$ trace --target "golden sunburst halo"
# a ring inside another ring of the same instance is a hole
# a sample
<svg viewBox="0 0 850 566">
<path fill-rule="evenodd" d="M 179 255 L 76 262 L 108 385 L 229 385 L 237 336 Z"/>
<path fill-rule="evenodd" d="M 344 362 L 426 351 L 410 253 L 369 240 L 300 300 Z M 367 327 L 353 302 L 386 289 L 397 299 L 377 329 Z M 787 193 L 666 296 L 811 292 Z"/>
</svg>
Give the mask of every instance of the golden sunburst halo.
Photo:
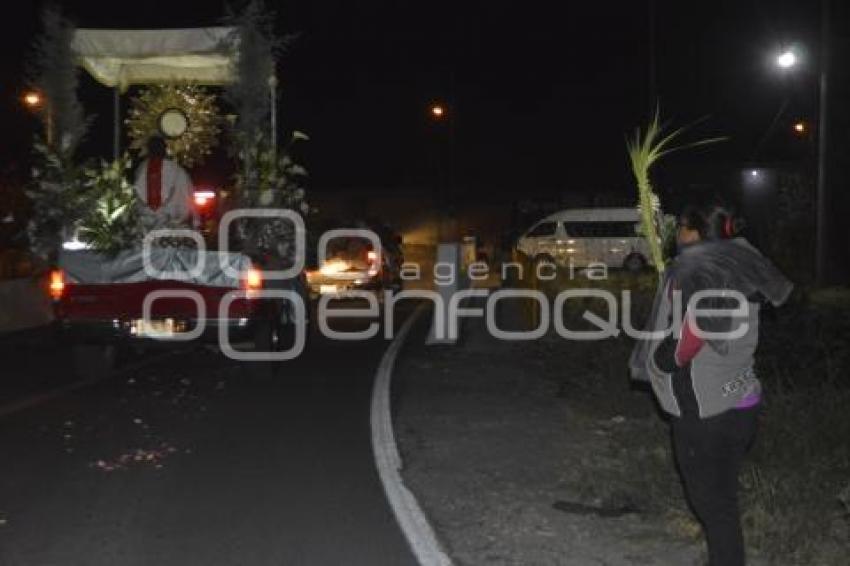
<svg viewBox="0 0 850 566">
<path fill-rule="evenodd" d="M 154 136 L 161 136 L 165 138 L 170 156 L 184 166 L 190 168 L 200 164 L 217 144 L 220 131 L 220 117 L 215 95 L 196 85 L 153 85 L 143 89 L 132 100 L 126 121 L 131 148 L 144 153 L 148 140 Z M 171 136 L 161 131 L 161 119 L 164 114 L 174 114 L 179 112 L 185 118 L 186 124 L 182 134 Z"/>
</svg>

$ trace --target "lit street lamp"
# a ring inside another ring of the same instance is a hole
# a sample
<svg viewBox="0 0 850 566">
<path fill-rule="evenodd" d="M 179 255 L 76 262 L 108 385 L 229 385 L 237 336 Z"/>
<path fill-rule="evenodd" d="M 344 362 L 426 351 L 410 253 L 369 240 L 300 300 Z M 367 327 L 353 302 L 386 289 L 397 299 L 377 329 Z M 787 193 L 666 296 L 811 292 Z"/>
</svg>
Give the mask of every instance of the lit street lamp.
<svg viewBox="0 0 850 566">
<path fill-rule="evenodd" d="M 439 218 L 437 229 L 439 242 L 450 241 L 457 238 L 457 230 L 456 221 L 452 215 L 452 198 L 451 193 L 452 159 L 454 136 L 454 114 L 449 118 L 447 106 L 443 103 L 435 100 L 428 108 L 434 134 L 434 143 L 435 171 L 437 175 Z"/>
<path fill-rule="evenodd" d="M 793 67 L 797 64 L 798 60 L 797 55 L 791 50 L 786 50 L 777 56 L 776 61 L 777 66 L 783 69 L 789 69 Z"/>
<path fill-rule="evenodd" d="M 829 255 L 827 250 L 828 238 L 827 218 L 829 210 L 826 162 L 828 141 L 828 99 L 827 95 L 830 41 L 830 0 L 822 0 L 821 45 L 819 66 L 820 70 L 819 83 L 819 116 L 817 124 L 818 143 L 817 148 L 816 228 L 816 281 L 820 286 L 827 283 L 827 266 Z M 799 59 L 793 50 L 788 49 L 777 55 L 775 63 L 781 70 L 791 70 L 799 64 Z M 800 136 L 805 133 L 806 125 L 800 122 L 793 127 Z"/>
<path fill-rule="evenodd" d="M 40 107 L 42 103 L 42 99 L 40 94 L 36 92 L 29 92 L 24 95 L 23 100 L 26 105 L 31 108 L 36 108 Z"/>
<path fill-rule="evenodd" d="M 45 135 L 48 146 L 53 145 L 53 118 L 50 106 L 42 95 L 42 94 L 36 91 L 29 91 L 23 95 L 23 103 L 34 112 L 44 112 L 45 116 Z"/>
</svg>

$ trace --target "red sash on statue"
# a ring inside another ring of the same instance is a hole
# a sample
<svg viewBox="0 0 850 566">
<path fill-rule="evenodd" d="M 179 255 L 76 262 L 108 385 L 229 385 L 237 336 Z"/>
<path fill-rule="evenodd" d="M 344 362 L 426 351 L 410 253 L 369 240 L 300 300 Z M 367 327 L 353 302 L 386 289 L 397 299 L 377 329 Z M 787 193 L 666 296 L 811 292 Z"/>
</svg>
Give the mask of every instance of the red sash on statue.
<svg viewBox="0 0 850 566">
<path fill-rule="evenodd" d="M 146 176 L 147 186 L 147 203 L 150 208 L 155 211 L 162 205 L 162 158 L 156 157 L 152 157 L 148 159 Z"/>
</svg>

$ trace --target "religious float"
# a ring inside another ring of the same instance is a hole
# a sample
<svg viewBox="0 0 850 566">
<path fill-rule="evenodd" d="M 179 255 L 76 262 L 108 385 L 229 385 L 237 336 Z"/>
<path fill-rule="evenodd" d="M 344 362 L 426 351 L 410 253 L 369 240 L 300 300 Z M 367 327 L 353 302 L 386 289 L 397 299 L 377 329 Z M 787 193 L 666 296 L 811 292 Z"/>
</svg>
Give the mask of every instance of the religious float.
<svg viewBox="0 0 850 566">
<path fill-rule="evenodd" d="M 307 137 L 295 131 L 284 144 L 278 144 L 276 59 L 282 43 L 273 34 L 272 17 L 255 1 L 220 27 L 184 29 L 134 30 L 76 28 L 54 9 L 44 13 L 44 31 L 36 46 L 34 84 L 46 102 L 42 114 L 45 130 L 35 141 L 36 162 L 29 194 L 35 211 L 27 232 L 32 248 L 54 265 L 49 282 L 60 338 L 72 348 L 75 371 L 86 378 L 109 373 L 121 348 L 174 347 L 178 341 L 215 343 L 231 357 L 252 362 L 245 367 L 269 376 L 278 362 L 300 353 L 306 337 L 307 304 L 303 272 L 304 217 L 308 211 L 303 188 L 306 172 L 292 159 L 292 145 Z M 113 92 L 113 159 L 87 162 L 79 158 L 81 144 L 92 121 L 77 98 L 79 68 Z M 227 187 L 193 186 L 186 170 L 202 163 L 219 143 L 228 145 L 233 174 Z M 124 126 L 130 154 L 120 151 Z M 145 152 L 162 144 L 162 155 Z M 132 169 L 131 153 L 142 163 Z M 130 99 L 123 121 L 121 104 Z M 233 112 L 224 115 L 222 104 Z"/>
</svg>

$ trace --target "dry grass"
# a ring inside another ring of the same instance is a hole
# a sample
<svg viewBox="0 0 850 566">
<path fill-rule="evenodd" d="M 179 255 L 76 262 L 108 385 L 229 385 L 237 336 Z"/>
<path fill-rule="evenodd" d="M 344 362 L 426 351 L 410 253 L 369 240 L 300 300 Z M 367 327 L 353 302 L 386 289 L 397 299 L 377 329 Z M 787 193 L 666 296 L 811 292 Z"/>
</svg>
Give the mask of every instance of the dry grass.
<svg viewBox="0 0 850 566">
<path fill-rule="evenodd" d="M 758 440 L 742 478 L 745 530 L 752 545 L 785 564 L 838 564 L 832 553 L 850 545 L 850 511 L 841 498 L 850 485 L 850 413 L 850 384 L 846 377 L 850 364 L 850 346 L 845 342 L 850 328 L 848 302 L 830 301 L 828 308 L 809 298 L 801 298 L 772 317 L 765 317 L 758 359 L 759 370 L 767 393 Z"/>
<path fill-rule="evenodd" d="M 757 441 L 741 476 L 742 515 L 748 546 L 776 565 L 840 564 L 846 557 L 838 558 L 850 544 L 850 386 L 847 375 L 850 364 L 850 296 L 845 289 L 800 296 L 789 305 L 763 315 L 758 368 L 766 392 Z M 575 405 L 604 416 L 626 415 L 629 426 L 612 429 L 613 438 L 619 445 L 617 474 L 607 469 L 586 469 L 587 490 L 598 498 L 627 497 L 642 508 L 666 517 L 672 531 L 691 537 L 699 531 L 686 508 L 670 454 L 667 428 L 647 403 L 632 391 L 624 373 L 632 342 L 624 337 L 602 342 L 570 343 L 569 365 L 575 369 L 561 384 Z M 631 288 L 635 304 L 634 320 L 641 321 L 655 286 L 654 273 L 640 278 L 623 272 L 600 284 L 588 285 L 586 280 L 560 280 L 549 284 L 548 292 L 579 286 L 597 286 L 616 292 Z M 593 300 L 573 304 L 565 313 L 578 327 L 580 314 L 586 307 L 602 314 L 605 307 Z"/>
</svg>

